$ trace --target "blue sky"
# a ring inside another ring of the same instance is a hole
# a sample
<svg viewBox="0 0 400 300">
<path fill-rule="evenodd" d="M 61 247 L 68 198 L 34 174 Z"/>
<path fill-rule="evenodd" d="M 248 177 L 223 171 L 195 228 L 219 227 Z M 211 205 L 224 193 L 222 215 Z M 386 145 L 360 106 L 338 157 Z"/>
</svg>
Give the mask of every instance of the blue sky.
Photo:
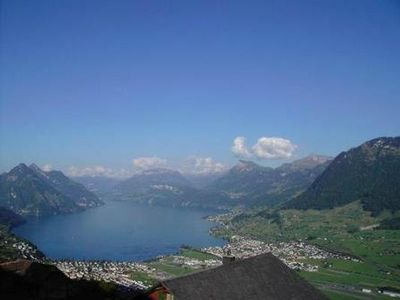
<svg viewBox="0 0 400 300">
<path fill-rule="evenodd" d="M 1 27 L 0 170 L 4 172 L 20 162 L 35 162 L 39 165 L 49 164 L 58 169 L 104 166 L 113 170 L 124 168 L 130 171 L 133 159 L 143 157 L 159 157 L 165 165 L 179 167 L 187 157 L 212 158 L 212 163 L 233 164 L 238 159 L 231 150 L 233 140 L 239 136 L 245 137 L 249 152 L 260 137 L 279 137 L 296 146 L 290 156 L 264 157 L 252 153 L 246 157 L 267 165 L 273 165 L 311 153 L 333 155 L 374 137 L 400 135 L 400 1 L 339 0 L 331 1 L 76 1 L 35 1 L 1 0 Z"/>
</svg>

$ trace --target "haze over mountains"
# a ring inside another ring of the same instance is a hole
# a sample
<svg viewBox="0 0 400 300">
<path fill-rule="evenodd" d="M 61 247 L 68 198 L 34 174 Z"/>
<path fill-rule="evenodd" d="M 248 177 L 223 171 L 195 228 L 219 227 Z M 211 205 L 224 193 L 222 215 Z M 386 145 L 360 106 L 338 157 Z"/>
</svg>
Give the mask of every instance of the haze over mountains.
<svg viewBox="0 0 400 300">
<path fill-rule="evenodd" d="M 122 181 L 122 179 L 113 177 L 99 176 L 80 176 L 76 177 L 69 177 L 73 180 L 83 185 L 90 191 L 101 197 L 108 193 L 112 188 Z"/>
<path fill-rule="evenodd" d="M 186 177 L 179 172 L 163 168 L 147 170 L 133 176 L 121 182 L 114 187 L 109 195 L 114 199 L 161 205 L 224 208 L 235 206 L 272 205 L 291 198 L 307 188 L 329 163 L 329 157 L 313 155 L 303 159 L 288 163 L 276 168 L 264 167 L 249 161 L 241 161 L 227 172 L 213 178 L 203 178 L 203 185 L 193 181 L 193 177 Z"/>
</svg>

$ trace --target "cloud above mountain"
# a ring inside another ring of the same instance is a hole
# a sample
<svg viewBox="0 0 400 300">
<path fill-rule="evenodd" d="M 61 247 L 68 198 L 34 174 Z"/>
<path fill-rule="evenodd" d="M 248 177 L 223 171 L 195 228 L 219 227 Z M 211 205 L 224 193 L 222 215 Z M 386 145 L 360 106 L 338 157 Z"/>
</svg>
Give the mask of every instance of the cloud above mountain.
<svg viewBox="0 0 400 300">
<path fill-rule="evenodd" d="M 116 178 L 123 178 L 128 177 L 132 175 L 132 172 L 129 171 L 125 169 L 114 169 L 105 167 L 101 165 L 98 165 L 94 166 L 82 167 L 70 166 L 66 172 L 67 176 L 75 177 L 90 176 L 88 177 L 102 176 Z"/>
<path fill-rule="evenodd" d="M 261 160 L 283 159 L 287 159 L 293 156 L 297 146 L 287 139 L 279 137 L 260 137 L 254 145 L 250 148 L 247 147 L 245 141 L 246 141 L 245 137 L 239 136 L 233 140 L 232 152 L 238 157 L 243 158 L 249 158 L 254 157 Z"/>
<path fill-rule="evenodd" d="M 286 159 L 292 157 L 293 154 L 297 147 L 297 146 L 293 144 L 290 140 L 278 137 L 262 137 L 258 139 L 256 144 L 252 147 L 252 151 L 257 158 L 262 159 Z"/>
<path fill-rule="evenodd" d="M 251 155 L 251 154 L 247 148 L 246 144 L 246 140 L 245 137 L 241 136 L 239 136 L 234 139 L 233 144 L 231 149 L 234 154 L 239 157 L 250 157 Z"/>
<path fill-rule="evenodd" d="M 232 151 L 237 157 L 249 159 L 253 158 L 261 160 L 286 159 L 291 158 L 296 150 L 297 146 L 287 139 L 280 137 L 260 137 L 255 144 L 250 147 L 246 145 L 246 138 L 243 136 L 238 136 L 233 140 Z M 125 178 L 140 172 L 151 169 L 172 167 L 166 159 L 155 156 L 144 156 L 142 157 L 137 157 L 132 160 L 133 169 L 114 169 L 100 165 L 80 167 L 70 166 L 66 172 L 70 177 L 91 176 L 101 176 L 119 178 Z M 176 162 L 173 168 L 189 175 L 204 175 L 221 173 L 227 171 L 229 167 L 223 163 L 216 161 L 211 157 L 204 157 L 193 155 L 180 162 Z M 50 164 L 43 166 L 43 170 L 51 170 Z"/>
<path fill-rule="evenodd" d="M 138 157 L 132 160 L 133 169 L 126 169 L 122 168 L 118 169 L 111 168 L 100 165 L 77 167 L 79 166 L 71 166 L 64 172 L 71 177 L 78 177 L 87 176 L 91 177 L 100 176 L 115 178 L 125 178 L 146 170 L 165 167 L 168 167 L 168 160 L 153 156 L 147 157 Z M 227 170 L 228 166 L 214 160 L 210 157 L 189 156 L 188 158 L 180 162 L 179 167 L 173 168 L 190 175 L 198 175 L 215 174 L 223 172 Z M 47 170 L 51 169 L 50 165 L 42 166 Z"/>
<path fill-rule="evenodd" d="M 203 175 L 210 174 L 221 173 L 227 170 L 228 168 L 227 166 L 222 163 L 214 161 L 211 157 L 207 157 L 189 156 L 184 162 L 181 171 L 184 173 L 195 175 Z"/>
<path fill-rule="evenodd" d="M 141 170 L 146 170 L 156 168 L 165 167 L 167 164 L 167 160 L 154 156 L 150 157 L 140 157 L 133 159 L 132 163 L 135 168 Z"/>
</svg>

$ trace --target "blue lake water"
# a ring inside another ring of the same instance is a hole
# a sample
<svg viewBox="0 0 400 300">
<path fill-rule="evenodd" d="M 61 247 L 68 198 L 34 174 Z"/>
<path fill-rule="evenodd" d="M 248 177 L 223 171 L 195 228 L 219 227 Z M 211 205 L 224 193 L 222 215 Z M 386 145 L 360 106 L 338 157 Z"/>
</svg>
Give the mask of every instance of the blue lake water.
<svg viewBox="0 0 400 300">
<path fill-rule="evenodd" d="M 223 245 L 223 241 L 208 235 L 209 228 L 215 225 L 202 217 L 216 212 L 200 210 L 175 208 L 155 207 L 126 202 L 108 202 L 103 206 L 73 214 L 28 219 L 26 223 L 13 229 L 14 233 L 31 241 L 50 258 L 55 259 L 99 260 L 101 259 L 123 261 L 137 261 L 149 259 L 159 255 L 176 253 L 182 244 L 198 247 Z"/>
</svg>

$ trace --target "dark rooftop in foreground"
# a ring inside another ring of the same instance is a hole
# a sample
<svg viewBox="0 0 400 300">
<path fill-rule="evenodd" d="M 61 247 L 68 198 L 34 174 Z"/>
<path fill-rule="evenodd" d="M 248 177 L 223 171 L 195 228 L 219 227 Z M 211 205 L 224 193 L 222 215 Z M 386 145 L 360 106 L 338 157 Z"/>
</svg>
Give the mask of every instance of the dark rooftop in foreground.
<svg viewBox="0 0 400 300">
<path fill-rule="evenodd" d="M 329 299 L 318 290 L 299 276 L 297 273 L 289 268 L 272 254 L 268 253 L 242 260 L 233 261 L 216 268 L 161 282 L 147 293 L 149 299 L 160 299 L 159 292 L 173 296 L 173 300 L 182 300 L 189 299 L 194 300 L 215 299 L 222 300 L 245 299 L 249 300 L 256 299 L 275 299 L 290 300 L 301 299 L 314 300 Z"/>
</svg>

